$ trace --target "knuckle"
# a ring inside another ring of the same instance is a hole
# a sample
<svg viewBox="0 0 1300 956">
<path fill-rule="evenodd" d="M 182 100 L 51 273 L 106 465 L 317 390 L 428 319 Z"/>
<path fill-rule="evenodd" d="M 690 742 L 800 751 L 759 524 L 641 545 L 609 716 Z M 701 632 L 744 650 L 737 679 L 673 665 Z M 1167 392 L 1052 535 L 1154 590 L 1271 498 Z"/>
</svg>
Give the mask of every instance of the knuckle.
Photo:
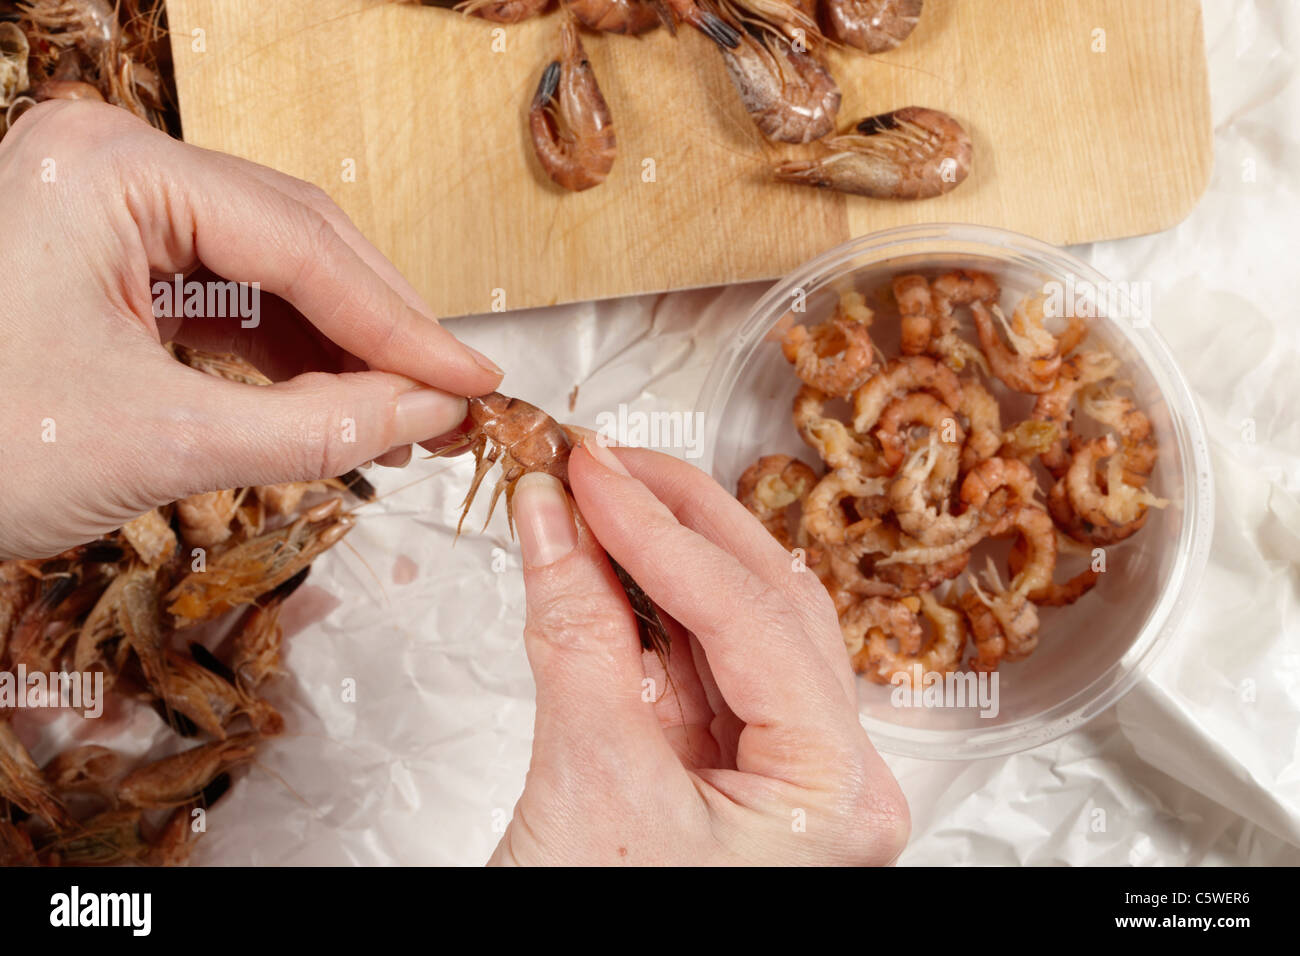
<svg viewBox="0 0 1300 956">
<path fill-rule="evenodd" d="M 870 760 L 866 753 L 859 753 L 856 759 L 850 762 L 843 788 L 841 814 L 853 823 L 850 849 L 863 863 L 882 865 L 894 861 L 906 846 L 911 830 L 910 812 L 905 798 L 893 777 L 880 772 L 879 762 Z"/>
<path fill-rule="evenodd" d="M 557 586 L 540 597 L 530 593 L 524 635 L 528 646 L 546 646 L 574 650 L 593 649 L 608 645 L 614 639 L 621 641 L 634 626 L 630 609 Z"/>
<path fill-rule="evenodd" d="M 342 474 L 359 462 L 361 443 L 357 433 L 358 419 L 353 411 L 342 407 L 328 397 L 336 383 L 336 376 L 323 372 L 307 372 L 295 378 L 291 386 L 296 394 L 314 405 L 318 402 L 321 411 L 306 417 L 302 423 L 305 438 L 301 443 L 301 458 L 296 464 L 296 470 L 306 479 L 325 478 Z"/>
</svg>

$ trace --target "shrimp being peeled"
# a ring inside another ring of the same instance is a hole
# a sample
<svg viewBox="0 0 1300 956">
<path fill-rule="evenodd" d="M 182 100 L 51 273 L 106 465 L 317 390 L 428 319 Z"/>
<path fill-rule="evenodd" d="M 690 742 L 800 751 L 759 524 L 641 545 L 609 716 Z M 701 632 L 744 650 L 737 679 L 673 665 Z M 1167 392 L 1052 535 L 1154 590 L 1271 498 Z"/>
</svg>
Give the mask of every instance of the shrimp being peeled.
<svg viewBox="0 0 1300 956">
<path fill-rule="evenodd" d="M 561 24 L 562 56 L 546 67 L 534 96 L 529 113 L 529 128 L 536 155 L 545 172 L 558 185 L 575 193 L 603 184 L 612 169 L 616 155 L 616 142 L 612 116 L 581 43 L 576 24 L 570 19 Z"/>
<path fill-rule="evenodd" d="M 817 160 L 782 162 L 772 169 L 778 182 L 811 186 L 880 199 L 925 199 L 948 193 L 966 179 L 972 167 L 973 149 L 969 136 L 957 121 L 941 111 L 917 107 L 909 107 L 864 119 L 853 132 L 824 140 L 829 154 Z"/>
</svg>

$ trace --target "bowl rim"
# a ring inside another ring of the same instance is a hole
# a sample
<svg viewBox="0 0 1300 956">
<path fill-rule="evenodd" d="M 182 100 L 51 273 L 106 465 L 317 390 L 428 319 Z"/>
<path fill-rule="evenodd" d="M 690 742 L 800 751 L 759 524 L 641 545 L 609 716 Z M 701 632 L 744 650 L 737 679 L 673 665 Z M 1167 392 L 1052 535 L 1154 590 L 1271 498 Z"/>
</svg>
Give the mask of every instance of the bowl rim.
<svg viewBox="0 0 1300 956">
<path fill-rule="evenodd" d="M 1164 340 L 1151 323 L 1112 319 L 1099 312 L 1099 316 L 1121 334 L 1150 374 L 1164 400 L 1180 453 L 1185 501 L 1175 561 L 1161 591 L 1129 649 L 1093 681 L 1050 708 L 1014 722 L 985 730 L 924 730 L 885 723 L 859 713 L 860 721 L 879 750 L 895 755 L 940 760 L 961 760 L 1003 756 L 1046 744 L 1083 725 L 1121 700 L 1148 672 L 1180 627 L 1208 561 L 1214 514 L 1214 482 L 1204 424 L 1192 390 Z M 930 223 L 890 228 L 858 237 L 818 255 L 772 286 L 753 307 L 707 373 L 696 407 L 704 414 L 705 438 L 701 467 L 712 476 L 722 408 L 734 390 L 738 371 L 784 313 L 797 290 L 809 295 L 843 276 L 849 263 L 869 253 L 882 253 L 871 265 L 883 266 L 893 259 L 927 254 L 925 249 L 907 247 L 938 243 L 962 244 L 973 248 L 931 250 L 930 255 L 988 255 L 1007 259 L 1009 252 L 1028 259 L 1049 275 L 1063 279 L 1072 273 L 1076 279 L 1115 286 L 1103 274 L 1068 251 L 1024 234 L 993 227 L 961 223 Z M 964 738 L 956 747 L 955 734 Z"/>
</svg>

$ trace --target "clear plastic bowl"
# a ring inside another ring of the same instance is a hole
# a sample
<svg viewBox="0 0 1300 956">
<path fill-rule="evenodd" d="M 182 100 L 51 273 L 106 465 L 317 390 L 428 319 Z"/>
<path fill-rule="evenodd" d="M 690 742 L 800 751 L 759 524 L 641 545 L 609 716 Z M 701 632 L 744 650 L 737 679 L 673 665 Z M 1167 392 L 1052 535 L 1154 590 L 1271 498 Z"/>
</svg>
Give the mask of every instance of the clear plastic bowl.
<svg viewBox="0 0 1300 956">
<path fill-rule="evenodd" d="M 1013 753 L 1043 744 L 1083 725 L 1130 690 L 1173 637 L 1207 561 L 1213 522 L 1213 481 L 1203 426 L 1188 386 L 1161 337 L 1143 321 L 1090 319 L 1091 333 L 1085 347 L 1105 346 L 1123 361 L 1120 377 L 1132 383 L 1135 398 L 1151 419 L 1161 451 L 1149 488 L 1171 502 L 1164 510 L 1153 510 L 1142 531 L 1106 551 L 1106 572 L 1092 592 L 1069 608 L 1042 608 L 1039 646 L 1027 661 L 1003 664 L 999 674 L 999 711 L 996 717 L 981 717 L 977 708 L 897 707 L 891 701 L 893 688 L 859 679 L 860 718 L 877 746 L 888 753 L 934 759 L 965 759 Z M 1091 266 L 1046 243 L 1003 230 L 968 225 L 934 224 L 893 229 L 856 239 L 818 257 L 772 288 L 735 333 L 709 373 L 700 400 L 706 432 L 704 468 L 731 490 L 742 471 L 761 454 L 788 453 L 816 465 L 816 453 L 802 443 L 791 421 L 791 403 L 800 383 L 780 352 L 778 328 L 802 295 L 806 307 L 792 319 L 812 325 L 830 312 L 842 291 L 855 287 L 875 307 L 894 274 L 911 270 L 933 275 L 955 267 L 988 271 L 1000 281 L 1007 315 L 1022 296 L 1052 281 L 1092 282 L 1098 290 L 1111 287 Z M 897 355 L 897 330 L 878 318 L 871 334 L 888 355 Z M 1005 412 L 1024 417 L 1033 399 L 1017 395 L 1002 402 Z"/>
</svg>

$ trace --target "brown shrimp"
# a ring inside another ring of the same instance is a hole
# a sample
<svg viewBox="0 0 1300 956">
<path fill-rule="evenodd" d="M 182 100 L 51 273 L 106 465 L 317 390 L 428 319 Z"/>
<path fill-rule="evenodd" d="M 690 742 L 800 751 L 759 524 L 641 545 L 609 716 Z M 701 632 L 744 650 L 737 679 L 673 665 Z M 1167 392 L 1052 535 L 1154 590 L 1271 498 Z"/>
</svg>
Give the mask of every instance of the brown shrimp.
<svg viewBox="0 0 1300 956">
<path fill-rule="evenodd" d="M 934 328 L 927 352 L 955 371 L 960 371 L 973 364 L 986 374 L 991 374 L 985 357 L 978 347 L 958 334 L 958 326 L 954 311 L 956 306 L 969 306 L 977 300 L 990 304 L 997 301 L 1001 291 L 996 281 L 986 273 L 958 268 L 941 275 L 931 282 L 931 295 L 934 311 Z"/>
<path fill-rule="evenodd" d="M 1085 387 L 1101 381 L 1115 374 L 1119 367 L 1119 361 L 1110 353 L 1099 349 L 1080 353 L 1063 361 L 1058 377 L 1049 389 L 1037 396 L 1031 415 L 1032 420 L 1053 423 L 1056 427 L 1056 440 L 1040 454 L 1041 462 L 1057 478 L 1063 474 L 1069 459 L 1064 440 L 1073 418 L 1072 403 L 1076 395 Z"/>
<path fill-rule="evenodd" d="M 53 788 L 60 793 L 88 793 L 114 800 L 116 783 L 121 776 L 125 767 L 125 758 L 118 752 L 106 747 L 91 744 L 71 748 L 60 753 L 43 768 L 42 773 Z"/>
<path fill-rule="evenodd" d="M 1129 398 L 1115 395 L 1109 386 L 1089 383 L 1090 387 L 1086 388 L 1080 396 L 1080 408 L 1088 416 L 1113 430 L 1120 442 L 1124 481 L 1128 484 L 1138 486 L 1145 484 L 1155 466 L 1158 455 L 1158 447 L 1149 418 Z"/>
<path fill-rule="evenodd" d="M 1042 299 L 1036 297 L 1020 302 L 1009 322 L 996 304 L 990 308 L 978 300 L 970 304 L 980 345 L 994 375 L 1012 390 L 1032 394 L 1041 394 L 1049 390 L 1056 381 L 1061 368 L 1062 360 L 1057 339 L 1045 328 Z M 1004 344 L 994 327 L 994 316 L 1006 333 L 1010 346 Z"/>
<path fill-rule="evenodd" d="M 280 673 L 281 655 L 284 634 L 280 619 L 283 604 L 307 578 L 311 567 L 307 567 L 266 595 L 261 596 L 257 603 L 249 608 L 232 635 L 230 667 L 240 688 L 251 692 L 267 679 Z"/>
<path fill-rule="evenodd" d="M 842 298 L 836 310 L 829 318 L 810 329 L 802 324 L 793 325 L 786 333 L 782 345 L 783 355 L 794 365 L 796 373 L 804 383 L 833 397 L 847 397 L 863 384 L 873 371 L 875 357 L 869 331 L 872 315 L 860 293 L 847 293 Z"/>
<path fill-rule="evenodd" d="M 43 865 L 84 867 L 91 866 L 105 866 L 129 862 L 142 862 L 150 848 L 143 835 L 141 827 L 142 811 L 138 809 L 113 809 L 101 813 L 77 825 L 76 829 L 59 835 L 40 849 L 40 858 Z"/>
<path fill-rule="evenodd" d="M 792 44 L 802 44 L 805 50 L 820 45 L 825 39 L 814 15 L 800 3 L 789 0 L 716 0 L 717 5 L 726 20 L 734 25 L 747 25 L 760 32 L 765 31 L 777 33 Z"/>
<path fill-rule="evenodd" d="M 662 0 L 664 7 L 670 11 L 669 26 L 678 21 L 687 23 L 711 39 L 721 48 L 734 49 L 740 44 L 741 33 L 737 28 L 727 23 L 715 13 L 699 5 L 696 0 Z"/>
<path fill-rule="evenodd" d="M 895 48 L 905 40 L 915 28 L 921 16 L 923 0 L 821 0 L 822 17 L 827 35 L 834 40 L 872 54 L 882 53 Z"/>
<path fill-rule="evenodd" d="M 966 418 L 969 428 L 967 440 L 962 449 L 960 465 L 962 472 L 968 472 L 981 462 L 996 456 L 1003 443 L 1000 409 L 996 398 L 977 380 L 972 378 L 961 381 L 961 400 L 955 410 Z"/>
<path fill-rule="evenodd" d="M 236 685 L 233 674 L 229 680 L 215 669 L 202 663 L 198 658 L 208 659 L 212 656 L 196 644 L 189 656 L 169 649 L 165 654 L 165 674 L 155 691 L 164 704 L 166 713 L 178 713 L 189 719 L 197 728 L 219 740 L 227 738 L 226 727 L 238 716 L 245 714 L 261 736 L 274 736 L 283 730 L 283 718 L 268 704 L 252 697 Z"/>
<path fill-rule="evenodd" d="M 878 523 L 878 519 L 863 518 L 851 526 L 842 504 L 845 500 L 883 495 L 886 486 L 881 478 L 866 478 L 854 469 L 837 469 L 822 477 L 807 495 L 801 518 L 801 530 L 820 544 L 833 546 L 845 544 L 851 528 L 865 528 Z"/>
<path fill-rule="evenodd" d="M 1109 544 L 1130 536 L 1143 526 L 1149 507 L 1164 508 L 1169 502 L 1153 495 L 1141 487 L 1125 482 L 1122 457 L 1116 454 L 1120 446 L 1110 434 L 1086 442 L 1074 453 L 1063 481 L 1070 509 L 1084 523 L 1085 539 L 1096 542 L 1098 537 L 1104 537 Z M 1103 459 L 1109 459 L 1104 490 L 1098 482 L 1098 462 Z"/>
<path fill-rule="evenodd" d="M 507 24 L 515 24 L 544 13 L 551 4 L 551 0 L 467 0 L 456 5 L 456 9 L 468 16 L 475 16 L 491 22 Z"/>
<path fill-rule="evenodd" d="M 785 548 L 793 547 L 787 521 L 787 510 L 790 505 L 803 501 L 817 482 L 813 469 L 803 462 L 786 455 L 770 455 L 761 458 L 747 469 L 738 480 L 737 498 Z"/>
<path fill-rule="evenodd" d="M 208 559 L 205 570 L 188 573 L 166 596 L 168 611 L 176 618 L 176 627 L 186 627 L 199 621 L 212 619 L 238 606 L 247 604 L 291 578 L 345 536 L 355 526 L 355 517 L 341 509 L 341 499 L 335 498 L 309 509 L 289 525 L 242 542 Z"/>
<path fill-rule="evenodd" d="M 40 816 L 57 829 L 63 829 L 74 825 L 74 821 L 57 797 L 7 720 L 0 719 L 0 797 L 28 813 Z"/>
<path fill-rule="evenodd" d="M 811 53 L 798 51 L 782 36 L 772 33 L 756 35 L 738 31 L 735 46 L 717 42 L 746 111 L 764 137 L 775 142 L 805 144 L 829 135 L 834 131 L 841 102 L 841 93 L 830 71 Z"/>
<path fill-rule="evenodd" d="M 880 199 L 927 199 L 949 192 L 966 179 L 971 170 L 973 150 L 969 136 L 957 121 L 941 111 L 917 107 L 909 107 L 864 119 L 854 133 L 832 137 L 824 142 L 830 153 L 818 160 L 782 162 L 772 169 L 778 182 L 825 188 Z"/>
<path fill-rule="evenodd" d="M 892 282 L 892 290 L 900 312 L 901 328 L 901 352 L 906 355 L 923 354 L 927 349 L 934 331 L 934 305 L 929 282 L 924 276 L 909 274 L 895 277 Z"/>
<path fill-rule="evenodd" d="M 508 523 L 513 532 L 513 492 L 518 481 L 525 473 L 538 472 L 553 475 L 568 489 L 568 462 L 572 444 L 569 432 L 539 408 L 519 399 L 494 392 L 484 396 L 473 397 L 468 400 L 470 428 L 460 441 L 441 450 L 438 454 L 448 454 L 468 447 L 473 451 L 476 467 L 457 527 L 458 535 L 483 479 L 495 465 L 501 464 L 501 475 L 495 486 L 488 510 L 488 521 L 501 495 L 505 493 Z M 643 648 L 654 651 L 666 664 L 670 639 L 656 606 L 625 570 L 611 558 L 611 563 L 637 618 L 639 634 Z"/>
<path fill-rule="evenodd" d="M 825 405 L 831 396 L 805 384 L 796 395 L 793 405 L 793 420 L 800 437 L 817 452 L 824 463 L 832 469 L 845 468 L 861 472 L 869 477 L 886 474 L 891 470 L 885 462 L 879 448 L 867 437 L 852 433 L 846 423 L 825 414 Z"/>
<path fill-rule="evenodd" d="M 921 425 L 938 434 L 945 447 L 962 448 L 967 437 L 953 409 L 927 392 L 916 391 L 907 393 L 891 401 L 881 414 L 874 434 L 881 447 L 885 461 L 894 469 L 901 465 L 909 449 L 907 438 L 910 426 Z"/>
<path fill-rule="evenodd" d="M 10 822 L 0 819 L 0 867 L 37 866 L 39 862 L 30 836 L 25 830 Z"/>
<path fill-rule="evenodd" d="M 895 397 L 906 392 L 924 390 L 936 396 L 950 408 L 954 408 L 961 402 L 961 385 L 955 374 L 928 356 L 903 356 L 892 360 L 853 393 L 854 413 L 853 429 L 864 435 L 874 428 L 888 403 Z"/>
<path fill-rule="evenodd" d="M 924 635 L 915 614 L 921 604 L 918 597 L 911 596 L 902 599 L 883 597 L 869 597 L 850 608 L 841 621 L 841 628 L 846 650 L 856 671 L 860 673 L 867 669 L 869 661 L 866 651 L 869 638 L 873 632 L 882 634 L 897 641 L 902 653 L 917 654 L 924 644 Z"/>
<path fill-rule="evenodd" d="M 1073 604 L 1094 587 L 1100 578 L 1100 573 L 1090 567 L 1072 577 L 1062 584 L 1057 584 L 1054 580 L 1030 590 L 1027 597 L 1037 605 L 1059 607 Z M 1028 542 L 1025 536 L 1017 535 L 1008 557 L 1009 568 L 1013 576 L 1020 574 L 1030 559 Z"/>
<path fill-rule="evenodd" d="M 959 516 L 940 512 L 939 508 L 926 501 L 926 490 L 936 473 L 943 472 L 945 494 L 936 500 L 946 500 L 946 490 L 957 477 L 960 443 L 940 445 L 937 431 L 931 431 L 928 445 L 914 451 L 889 486 L 889 499 L 900 527 L 914 541 L 926 546 L 948 545 L 970 533 L 982 519 L 978 511 L 969 511 Z M 896 555 L 886 563 L 898 563 Z"/>
<path fill-rule="evenodd" d="M 661 15 L 652 0 L 561 0 L 561 6 L 583 26 L 593 31 L 625 35 L 638 35 L 652 30 L 661 23 Z"/>
<path fill-rule="evenodd" d="M 548 65 L 539 83 L 529 111 L 529 128 L 536 156 L 547 175 L 560 187 L 575 192 L 593 188 L 606 180 L 615 162 L 617 147 L 612 116 L 581 42 L 576 25 L 570 19 L 560 24 L 562 56 Z"/>
<path fill-rule="evenodd" d="M 829 558 L 832 573 L 838 585 L 853 593 L 898 598 L 928 590 L 960 574 L 966 567 L 969 560 L 969 549 L 964 550 L 929 563 L 890 562 L 888 558 L 898 552 L 901 534 L 895 525 L 879 523 L 869 528 L 851 530 L 846 536 L 846 545 L 830 549 Z"/>
<path fill-rule="evenodd" d="M 878 627 L 868 630 L 865 649 L 855 660 L 855 665 L 873 682 L 884 684 L 906 683 L 919 688 L 928 674 L 945 674 L 955 672 L 960 665 L 967 639 L 966 627 L 961 614 L 943 605 L 929 592 L 923 592 L 916 597 L 921 615 L 928 621 L 933 635 L 924 648 L 907 646 L 900 637 L 895 651 L 889 644 L 890 635 Z"/>
<path fill-rule="evenodd" d="M 123 779 L 118 789 L 118 797 L 124 804 L 144 809 L 172 808 L 191 800 L 203 791 L 219 774 L 253 759 L 260 736 L 255 733 L 244 733 L 193 748 L 134 770 Z"/>
</svg>

